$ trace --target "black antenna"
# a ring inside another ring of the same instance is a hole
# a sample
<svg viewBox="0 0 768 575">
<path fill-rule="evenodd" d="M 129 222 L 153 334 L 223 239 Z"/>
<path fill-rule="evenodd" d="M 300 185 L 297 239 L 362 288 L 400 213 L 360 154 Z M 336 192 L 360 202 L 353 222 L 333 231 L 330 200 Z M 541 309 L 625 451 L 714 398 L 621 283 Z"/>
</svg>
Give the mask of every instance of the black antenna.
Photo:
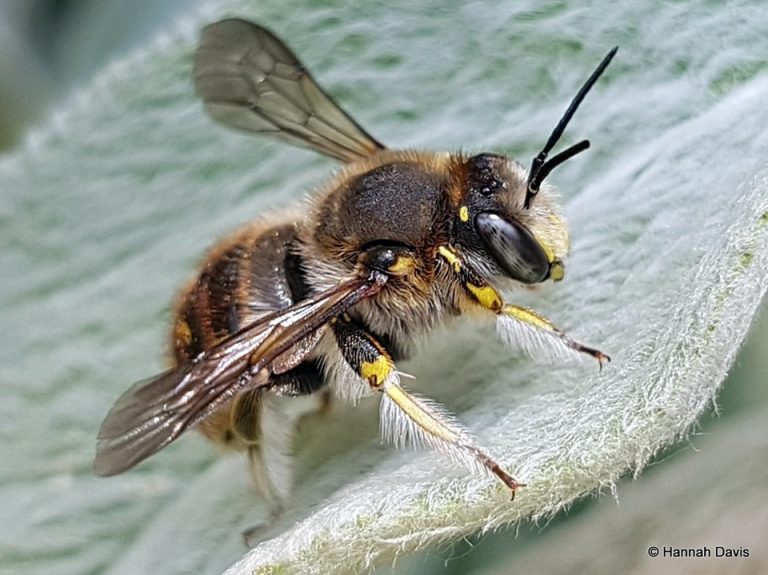
<svg viewBox="0 0 768 575">
<path fill-rule="evenodd" d="M 543 181 L 554 168 L 581 152 L 589 148 L 590 144 L 588 140 L 583 140 L 559 153 L 547 161 L 547 156 L 562 135 L 569 122 L 586 95 L 606 69 L 618 50 L 616 45 L 604 58 L 576 95 L 548 139 L 544 147 L 534 159 L 529 173 L 524 208 L 528 209 L 533 198 L 538 192 Z"/>
</svg>

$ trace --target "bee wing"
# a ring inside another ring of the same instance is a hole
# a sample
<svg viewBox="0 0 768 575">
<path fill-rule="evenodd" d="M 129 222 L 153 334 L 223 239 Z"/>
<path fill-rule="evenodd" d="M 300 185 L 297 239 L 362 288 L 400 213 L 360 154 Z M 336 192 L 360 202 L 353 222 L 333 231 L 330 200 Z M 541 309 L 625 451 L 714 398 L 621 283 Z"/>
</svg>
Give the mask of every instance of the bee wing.
<svg viewBox="0 0 768 575">
<path fill-rule="evenodd" d="M 222 124 L 252 132 L 272 134 L 293 144 L 313 149 L 321 153 L 346 162 L 367 157 L 385 148 L 363 129 L 326 94 L 288 47 L 270 31 L 254 23 L 239 19 L 228 19 L 210 25 L 203 29 L 194 62 L 194 81 L 196 89 L 211 116 Z"/>
<path fill-rule="evenodd" d="M 366 279 L 352 279 L 291 307 L 271 314 L 247 326 L 189 362 L 180 365 L 151 379 L 136 383 L 119 398 L 105 419 L 99 431 L 93 468 L 96 474 L 105 476 L 118 474 L 134 466 L 173 441 L 189 428 L 200 422 L 239 392 L 268 384 L 272 370 L 272 362 L 315 331 L 359 301 L 376 293 L 384 283 L 385 277 L 376 275 Z"/>
</svg>

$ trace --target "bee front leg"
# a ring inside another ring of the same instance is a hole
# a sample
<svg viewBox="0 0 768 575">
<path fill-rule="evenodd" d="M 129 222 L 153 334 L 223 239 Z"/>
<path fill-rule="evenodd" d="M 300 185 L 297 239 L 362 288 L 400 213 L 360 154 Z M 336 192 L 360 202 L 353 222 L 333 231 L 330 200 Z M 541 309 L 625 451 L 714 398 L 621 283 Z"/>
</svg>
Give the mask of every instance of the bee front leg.
<svg viewBox="0 0 768 575">
<path fill-rule="evenodd" d="M 346 363 L 356 375 L 357 383 L 383 393 L 380 420 L 382 436 L 400 448 L 410 444 L 417 446 L 428 446 L 446 453 L 454 459 L 467 465 L 471 468 L 487 471 L 499 478 L 512 492 L 513 499 L 517 488 L 522 486 L 482 449 L 474 441 L 470 434 L 442 407 L 430 400 L 411 395 L 403 388 L 391 357 L 379 342 L 358 323 L 347 316 L 343 316 L 333 321 L 332 328 L 340 351 Z"/>
<path fill-rule="evenodd" d="M 541 350 L 545 350 L 555 355 L 560 355 L 575 351 L 594 357 L 602 368 L 603 363 L 610 361 L 610 357 L 598 350 L 574 340 L 551 322 L 530 309 L 505 303 L 497 290 L 492 286 L 453 248 L 446 246 L 440 246 L 437 253 L 450 267 L 458 278 L 470 300 L 477 305 L 498 315 L 497 329 L 501 338 L 506 344 L 518 346 L 531 355 Z"/>
<path fill-rule="evenodd" d="M 604 363 L 610 362 L 610 357 L 597 349 L 588 346 L 574 340 L 548 320 L 530 309 L 524 307 L 507 304 L 502 307 L 500 318 L 497 324 L 499 335 L 505 343 L 512 345 L 517 344 L 530 353 L 535 353 L 539 347 L 550 348 L 557 356 L 558 352 L 557 347 L 548 346 L 544 340 L 549 340 L 565 348 L 561 351 L 573 351 L 591 356 L 597 360 L 601 370 Z"/>
</svg>

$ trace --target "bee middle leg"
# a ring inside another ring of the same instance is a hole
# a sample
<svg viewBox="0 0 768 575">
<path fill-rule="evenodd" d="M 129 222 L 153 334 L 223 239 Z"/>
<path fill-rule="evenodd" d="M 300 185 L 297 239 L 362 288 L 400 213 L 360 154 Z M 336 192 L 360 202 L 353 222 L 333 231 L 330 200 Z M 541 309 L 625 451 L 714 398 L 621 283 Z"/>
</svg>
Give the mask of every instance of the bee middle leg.
<svg viewBox="0 0 768 575">
<path fill-rule="evenodd" d="M 521 344 L 525 350 L 532 351 L 536 347 L 554 346 L 553 351 L 557 352 L 557 348 L 576 351 L 594 357 L 602 368 L 603 363 L 610 361 L 610 357 L 598 350 L 574 340 L 550 321 L 528 308 L 505 303 L 498 291 L 484 280 L 480 274 L 453 248 L 446 246 L 440 246 L 437 251 L 443 261 L 447 263 L 457 276 L 469 299 L 479 306 L 498 315 L 498 330 L 505 342 Z"/>
<path fill-rule="evenodd" d="M 500 479 L 512 492 L 513 498 L 516 489 L 522 486 L 482 449 L 474 441 L 470 434 L 442 407 L 430 400 L 411 395 L 401 385 L 391 357 L 381 344 L 357 322 L 348 316 L 342 316 L 333 321 L 332 327 L 338 346 L 345 361 L 354 372 L 362 385 L 367 385 L 383 394 L 381 406 L 381 430 L 384 437 L 400 448 L 408 444 L 433 447 L 472 468 L 488 471 Z"/>
</svg>

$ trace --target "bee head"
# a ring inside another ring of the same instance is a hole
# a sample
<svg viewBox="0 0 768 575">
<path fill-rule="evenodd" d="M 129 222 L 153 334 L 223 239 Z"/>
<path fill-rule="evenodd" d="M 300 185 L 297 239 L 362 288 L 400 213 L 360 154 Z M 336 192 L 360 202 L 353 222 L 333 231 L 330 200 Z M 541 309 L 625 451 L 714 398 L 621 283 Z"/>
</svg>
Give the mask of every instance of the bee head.
<svg viewBox="0 0 768 575">
<path fill-rule="evenodd" d="M 560 213 L 557 195 L 552 186 L 545 184 L 538 190 L 536 201 L 525 207 L 529 174 L 522 165 L 505 156 L 483 153 L 466 159 L 463 167 L 462 198 L 456 229 L 456 240 L 466 254 L 478 268 L 493 276 L 502 276 L 528 284 L 539 283 L 550 278 L 556 281 L 562 279 L 564 270 L 562 262 L 569 249 L 569 236 L 566 224 Z"/>
<path fill-rule="evenodd" d="M 560 213 L 554 189 L 543 181 L 552 170 L 589 147 L 589 140 L 583 140 L 548 159 L 548 154 L 557 143 L 585 96 L 605 70 L 617 51 L 615 46 L 604 58 L 576 95 L 550 135 L 545 145 L 533 160 L 530 170 L 526 171 L 520 164 L 503 156 L 486 153 L 467 158 L 462 167 L 462 204 L 459 210 L 459 240 L 478 265 L 494 275 L 501 275 L 528 284 L 539 283 L 550 278 L 558 282 L 564 275 L 563 259 L 567 253 L 570 244 L 567 227 Z"/>
</svg>

